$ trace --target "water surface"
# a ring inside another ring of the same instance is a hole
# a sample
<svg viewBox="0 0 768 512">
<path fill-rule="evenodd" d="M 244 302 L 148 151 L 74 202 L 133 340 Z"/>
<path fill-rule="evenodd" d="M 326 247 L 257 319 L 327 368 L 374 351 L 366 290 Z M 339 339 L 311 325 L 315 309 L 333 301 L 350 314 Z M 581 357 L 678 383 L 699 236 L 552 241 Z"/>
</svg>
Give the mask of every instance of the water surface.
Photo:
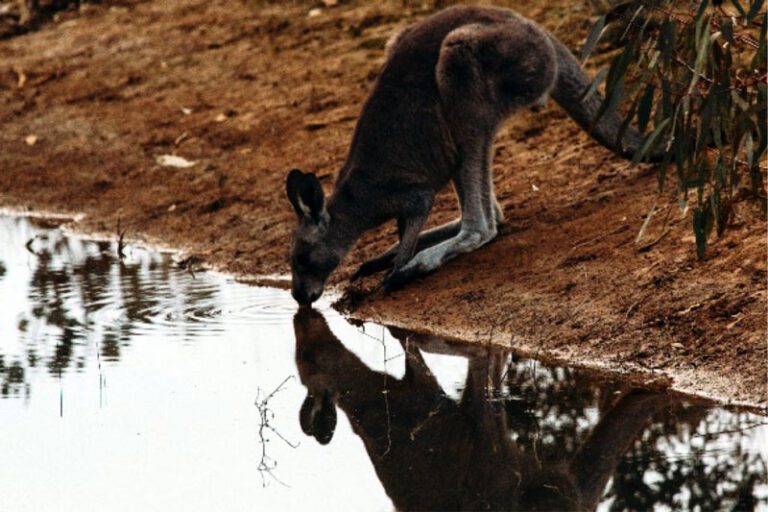
<svg viewBox="0 0 768 512">
<path fill-rule="evenodd" d="M 114 243 L 80 240 L 37 220 L 0 217 L 0 447 L 0 510 L 343 510 L 450 509 L 749 510 L 768 507 L 768 429 L 765 416 L 637 389 L 567 368 L 546 366 L 499 349 L 457 344 L 371 324 L 353 326 L 323 303 L 316 310 L 298 309 L 285 291 L 247 286 L 220 275 L 182 270 L 170 257 L 129 247 L 121 260 Z"/>
</svg>

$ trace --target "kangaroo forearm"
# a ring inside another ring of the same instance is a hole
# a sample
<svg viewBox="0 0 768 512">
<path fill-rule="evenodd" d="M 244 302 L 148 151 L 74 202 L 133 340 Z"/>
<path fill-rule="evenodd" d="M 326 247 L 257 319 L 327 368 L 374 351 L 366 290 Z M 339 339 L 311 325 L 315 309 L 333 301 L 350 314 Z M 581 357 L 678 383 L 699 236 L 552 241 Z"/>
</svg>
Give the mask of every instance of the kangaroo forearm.
<svg viewBox="0 0 768 512">
<path fill-rule="evenodd" d="M 415 253 L 444 241 L 457 235 L 461 226 L 461 220 L 457 219 L 426 231 L 420 234 L 415 246 L 414 254 Z M 363 263 L 356 273 L 353 275 L 352 280 L 371 275 L 391 267 L 400 248 L 400 243 L 396 243 L 391 246 L 383 253 Z"/>
</svg>

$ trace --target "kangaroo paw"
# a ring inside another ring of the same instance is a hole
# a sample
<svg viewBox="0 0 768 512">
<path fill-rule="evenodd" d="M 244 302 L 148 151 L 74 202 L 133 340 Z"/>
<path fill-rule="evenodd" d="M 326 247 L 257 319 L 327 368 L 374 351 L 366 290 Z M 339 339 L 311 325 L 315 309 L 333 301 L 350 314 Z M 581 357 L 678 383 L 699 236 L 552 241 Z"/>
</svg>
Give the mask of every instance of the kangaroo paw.
<svg viewBox="0 0 768 512">
<path fill-rule="evenodd" d="M 372 259 L 363 263 L 351 277 L 349 280 L 353 282 L 361 278 L 369 276 L 392 267 L 394 259 L 394 254 L 392 255 L 383 255 Z"/>
<path fill-rule="evenodd" d="M 392 271 L 384 280 L 384 289 L 386 293 L 388 293 L 399 289 L 420 276 L 424 275 L 429 272 L 424 270 L 418 265 L 406 265 L 406 266 Z"/>
</svg>

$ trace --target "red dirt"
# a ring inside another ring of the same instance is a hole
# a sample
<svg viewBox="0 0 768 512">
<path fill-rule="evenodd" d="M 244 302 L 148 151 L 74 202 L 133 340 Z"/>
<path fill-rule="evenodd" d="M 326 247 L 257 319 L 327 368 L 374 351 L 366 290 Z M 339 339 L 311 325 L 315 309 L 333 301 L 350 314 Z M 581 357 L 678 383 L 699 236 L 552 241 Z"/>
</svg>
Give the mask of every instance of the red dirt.
<svg viewBox="0 0 768 512">
<path fill-rule="evenodd" d="M 76 229 L 116 233 L 118 224 L 134 239 L 161 240 L 233 273 L 259 275 L 287 273 L 287 247 L 294 216 L 284 194 L 284 173 L 293 166 L 318 172 L 328 190 L 343 160 L 360 106 L 381 65 L 386 37 L 428 12 L 403 10 L 404 1 L 367 4 L 353 1 L 309 17 L 310 4 L 178 0 L 87 7 L 35 32 L 0 42 L 0 124 L 0 203 L 9 206 L 87 213 Z M 365 280 L 366 296 L 357 302 L 355 315 L 475 341 L 509 343 L 525 351 L 589 366 L 642 371 L 672 378 L 675 387 L 728 400 L 766 405 L 766 229 L 763 205 L 740 204 L 725 236 L 713 243 L 705 262 L 696 261 L 689 213 L 682 213 L 673 194 L 660 194 L 654 177 L 644 177 L 591 140 L 554 104 L 538 113 L 527 112 L 509 121 L 498 138 L 495 153 L 495 183 L 507 220 L 497 241 L 470 255 L 457 259 L 433 275 L 387 297 L 375 290 L 379 278 Z M 572 47 L 579 47 L 589 28 L 589 9 L 571 2 L 501 2 L 544 24 Z M 335 279 L 342 284 L 356 265 L 394 241 L 393 225 L 365 236 Z M 442 222 L 458 214 L 449 191 L 437 200 L 432 222 Z M 163 168 L 154 162 L 160 154 L 174 154 L 198 162 L 188 169 Z M 654 203 L 657 210 L 639 244 L 634 240 Z"/>
</svg>

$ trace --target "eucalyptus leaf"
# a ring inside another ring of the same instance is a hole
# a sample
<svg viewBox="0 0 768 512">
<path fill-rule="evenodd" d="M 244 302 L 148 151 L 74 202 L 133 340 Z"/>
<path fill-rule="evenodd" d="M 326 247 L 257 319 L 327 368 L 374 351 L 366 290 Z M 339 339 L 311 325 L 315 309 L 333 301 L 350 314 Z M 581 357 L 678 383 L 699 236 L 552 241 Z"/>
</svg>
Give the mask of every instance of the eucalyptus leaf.
<svg viewBox="0 0 768 512">
<path fill-rule="evenodd" d="M 749 10 L 746 15 L 746 21 L 751 22 L 760 11 L 763 5 L 764 0 L 753 0 Z"/>
<path fill-rule="evenodd" d="M 739 12 L 741 16 L 746 16 L 746 12 L 739 2 L 739 0 L 731 0 L 731 2 L 736 8 Z"/>
<path fill-rule="evenodd" d="M 579 101 L 582 101 L 595 93 L 601 84 L 605 79 L 608 73 L 608 69 L 604 68 L 599 71 L 590 85 L 579 99 Z"/>
<path fill-rule="evenodd" d="M 655 87 L 652 83 L 647 85 L 639 104 L 638 111 L 638 129 L 641 133 L 645 133 L 650 116 L 651 110 L 653 106 L 653 102 Z"/>
<path fill-rule="evenodd" d="M 633 158 L 632 163 L 633 166 L 638 164 L 659 141 L 666 127 L 669 123 L 671 119 L 667 118 L 659 125 L 656 128 L 646 139 L 640 150 L 636 152 Z"/>
<path fill-rule="evenodd" d="M 588 58 L 599 40 L 604 30 L 606 23 L 606 16 L 602 15 L 593 26 L 581 51 L 580 58 L 582 62 Z"/>
<path fill-rule="evenodd" d="M 694 210 L 692 219 L 696 245 L 697 253 L 699 259 L 704 259 L 706 251 L 707 239 L 705 229 L 705 214 L 700 207 L 696 207 Z"/>
</svg>

